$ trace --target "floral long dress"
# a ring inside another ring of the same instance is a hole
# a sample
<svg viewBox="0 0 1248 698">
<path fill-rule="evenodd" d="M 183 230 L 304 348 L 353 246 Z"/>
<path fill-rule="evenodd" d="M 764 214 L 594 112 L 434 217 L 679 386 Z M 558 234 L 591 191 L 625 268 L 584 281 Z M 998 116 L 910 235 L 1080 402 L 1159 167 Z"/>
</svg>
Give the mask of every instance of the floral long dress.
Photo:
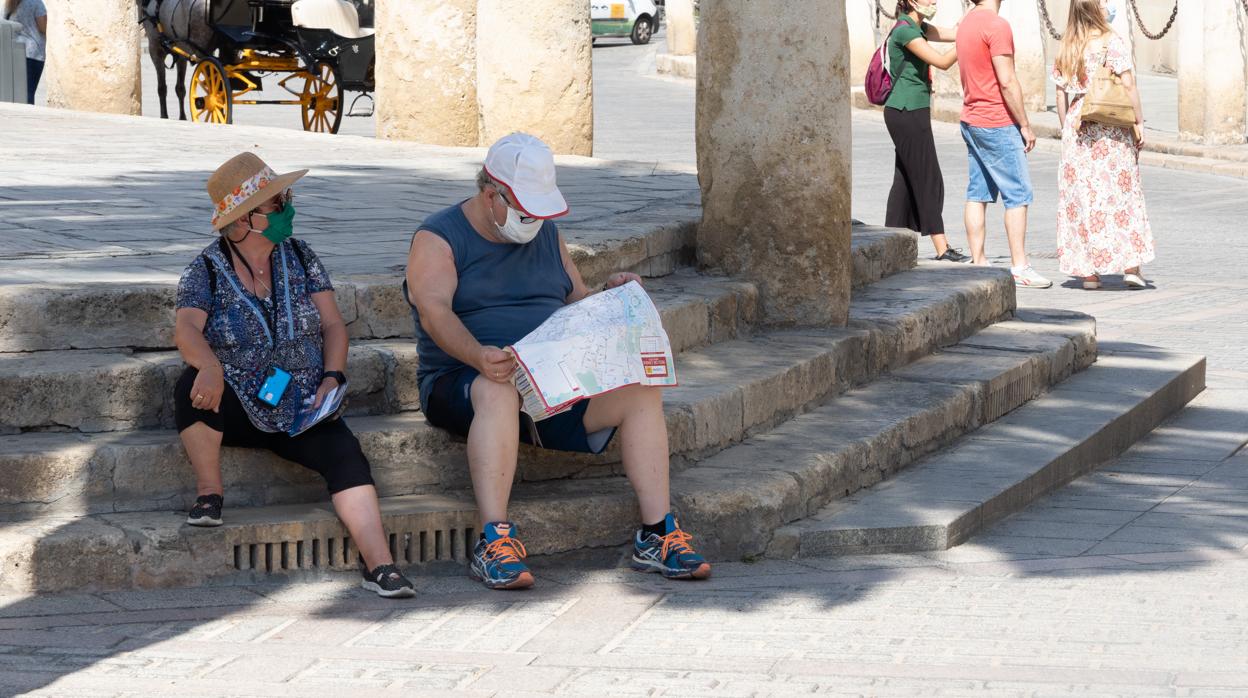
<svg viewBox="0 0 1248 698">
<path fill-rule="evenodd" d="M 1079 124 L 1082 100 L 1088 89 L 1087 84 L 1068 83 L 1055 67 L 1050 78 L 1066 91 L 1073 103 L 1068 111 L 1062 133 L 1062 154 L 1058 182 L 1057 249 L 1060 271 L 1078 277 L 1120 273 L 1152 261 L 1155 257 L 1153 238 L 1145 207 L 1136 147 L 1131 129 L 1090 122 Z M 1105 48 L 1092 41 L 1085 55 L 1086 75 L 1093 76 L 1105 55 L 1107 63 L 1117 75 L 1133 69 L 1128 47 L 1121 37 L 1113 35 Z"/>
</svg>

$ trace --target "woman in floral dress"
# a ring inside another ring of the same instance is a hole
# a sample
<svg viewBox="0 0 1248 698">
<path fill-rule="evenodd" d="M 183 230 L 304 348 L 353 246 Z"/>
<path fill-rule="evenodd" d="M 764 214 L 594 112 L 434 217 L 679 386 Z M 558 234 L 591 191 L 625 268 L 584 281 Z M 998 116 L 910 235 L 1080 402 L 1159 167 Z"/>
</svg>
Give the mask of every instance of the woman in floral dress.
<svg viewBox="0 0 1248 698">
<path fill-rule="evenodd" d="M 1067 27 L 1052 74 L 1057 90 L 1063 144 L 1058 186 L 1057 251 L 1061 272 L 1082 278 L 1085 290 L 1101 288 L 1100 274 L 1122 274 L 1128 289 L 1145 288 L 1140 266 L 1154 259 L 1154 245 L 1146 212 L 1137 156 L 1144 143 L 1142 112 L 1129 47 L 1109 26 L 1105 0 L 1072 0 Z M 1131 129 L 1081 120 L 1082 102 L 1093 74 L 1104 63 L 1122 78 L 1135 106 L 1136 122 Z"/>
</svg>

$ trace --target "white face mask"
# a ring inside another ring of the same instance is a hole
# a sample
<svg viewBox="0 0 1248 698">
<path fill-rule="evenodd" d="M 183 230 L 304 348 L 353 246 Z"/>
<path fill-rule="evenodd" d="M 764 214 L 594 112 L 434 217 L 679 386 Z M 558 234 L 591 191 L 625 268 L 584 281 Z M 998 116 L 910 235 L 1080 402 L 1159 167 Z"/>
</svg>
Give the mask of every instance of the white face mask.
<svg viewBox="0 0 1248 698">
<path fill-rule="evenodd" d="M 507 241 L 517 244 L 526 244 L 534 239 L 540 231 L 544 221 L 538 218 L 526 223 L 521 221 L 522 215 L 503 201 L 507 211 L 506 222 L 502 225 L 495 224 L 499 233 Z"/>
<path fill-rule="evenodd" d="M 916 5 L 915 8 L 916 12 L 925 19 L 931 19 L 936 15 L 938 10 L 937 5 L 933 4 L 928 6 Z"/>
</svg>

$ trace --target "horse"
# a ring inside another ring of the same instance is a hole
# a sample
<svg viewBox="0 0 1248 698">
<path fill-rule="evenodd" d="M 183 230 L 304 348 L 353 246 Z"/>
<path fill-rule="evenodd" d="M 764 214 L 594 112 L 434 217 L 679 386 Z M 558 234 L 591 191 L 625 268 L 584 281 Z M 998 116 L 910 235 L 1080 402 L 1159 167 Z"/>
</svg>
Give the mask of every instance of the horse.
<svg viewBox="0 0 1248 698">
<path fill-rule="evenodd" d="M 178 100 L 179 120 L 187 120 L 186 109 L 186 73 L 189 62 L 186 57 L 166 49 L 164 39 L 187 41 L 192 45 L 210 51 L 214 40 L 214 33 L 208 17 L 208 0 L 136 0 L 143 27 L 146 35 L 148 52 L 154 66 L 157 78 L 157 89 L 160 105 L 160 118 L 169 119 L 166 102 L 168 89 L 166 76 L 167 60 L 172 59 L 172 65 L 176 70 L 175 90 Z"/>
</svg>

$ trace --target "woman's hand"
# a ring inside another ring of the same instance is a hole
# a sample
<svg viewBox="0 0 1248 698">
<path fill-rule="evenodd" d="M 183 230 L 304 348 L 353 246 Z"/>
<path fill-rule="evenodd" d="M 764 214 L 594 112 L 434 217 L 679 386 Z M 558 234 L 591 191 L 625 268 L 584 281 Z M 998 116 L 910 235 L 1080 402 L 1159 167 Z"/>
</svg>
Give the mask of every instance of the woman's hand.
<svg viewBox="0 0 1248 698">
<path fill-rule="evenodd" d="M 500 383 L 511 383 L 515 368 L 515 360 L 512 354 L 493 346 L 482 346 L 479 356 L 477 368 L 480 374 L 489 380 Z"/>
<path fill-rule="evenodd" d="M 604 289 L 612 289 L 626 284 L 632 281 L 636 281 L 640 286 L 642 282 L 641 277 L 635 273 L 627 272 L 617 272 L 609 277 L 605 284 Z"/>
<path fill-rule="evenodd" d="M 332 377 L 325 377 L 322 381 L 316 392 L 312 406 L 313 410 L 319 408 L 322 404 L 326 396 L 339 385 L 338 381 Z"/>
<path fill-rule="evenodd" d="M 223 370 L 219 363 L 199 370 L 190 393 L 191 403 L 194 408 L 202 410 L 209 410 L 219 413 L 220 405 L 224 390 Z"/>
<path fill-rule="evenodd" d="M 1132 128 L 1133 135 L 1136 147 L 1141 150 L 1145 147 L 1145 137 L 1142 123 L 1135 123 Z"/>
</svg>

